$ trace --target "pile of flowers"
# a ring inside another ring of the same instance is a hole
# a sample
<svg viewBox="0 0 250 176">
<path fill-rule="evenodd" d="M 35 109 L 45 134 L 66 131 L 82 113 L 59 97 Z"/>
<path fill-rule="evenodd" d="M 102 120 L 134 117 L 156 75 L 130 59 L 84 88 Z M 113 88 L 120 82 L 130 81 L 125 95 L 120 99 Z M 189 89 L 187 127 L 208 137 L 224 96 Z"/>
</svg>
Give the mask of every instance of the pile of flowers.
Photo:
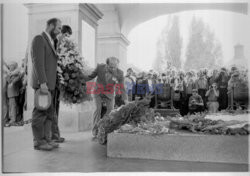
<svg viewBox="0 0 250 176">
<path fill-rule="evenodd" d="M 139 122 L 141 123 L 135 124 L 126 124 L 122 126 L 117 130 L 114 132 L 121 133 L 129 133 L 147 135 L 155 135 L 166 134 L 170 134 L 175 133 L 175 131 L 170 129 L 169 124 L 170 126 L 170 121 L 166 119 L 163 117 L 155 117 L 155 121 Z"/>
<path fill-rule="evenodd" d="M 64 103 L 68 104 L 72 104 L 81 103 L 85 101 L 87 101 L 91 99 L 90 95 L 86 94 L 86 82 L 84 79 L 84 75 L 88 74 L 90 71 L 84 59 L 80 54 L 78 50 L 77 46 L 72 40 L 68 39 L 64 39 L 61 43 L 58 49 L 58 53 L 59 57 L 57 70 L 58 72 L 58 81 L 59 87 L 61 94 L 61 99 Z"/>
<path fill-rule="evenodd" d="M 170 120 L 170 128 L 175 129 L 187 131 L 195 133 L 213 134 L 220 135 L 249 135 L 250 131 L 249 125 L 248 123 L 244 121 L 232 120 L 228 121 L 218 120 L 213 120 L 205 118 L 206 114 L 204 113 L 198 113 L 194 115 L 189 115 L 182 117 L 174 118 Z M 233 126 L 237 125 L 236 126 L 236 127 Z"/>
</svg>

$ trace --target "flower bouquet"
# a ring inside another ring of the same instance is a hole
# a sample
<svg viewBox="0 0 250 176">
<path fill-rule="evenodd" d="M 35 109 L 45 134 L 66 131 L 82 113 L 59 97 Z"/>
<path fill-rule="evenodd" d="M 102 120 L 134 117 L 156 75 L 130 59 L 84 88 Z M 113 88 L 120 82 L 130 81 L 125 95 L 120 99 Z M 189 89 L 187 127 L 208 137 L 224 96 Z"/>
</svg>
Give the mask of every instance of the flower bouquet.
<svg viewBox="0 0 250 176">
<path fill-rule="evenodd" d="M 88 94 L 86 94 L 86 82 L 84 79 L 84 75 L 90 70 L 87 65 L 83 58 L 80 54 L 77 48 L 77 46 L 73 41 L 68 39 L 64 39 L 58 48 L 58 55 L 59 57 L 57 70 L 58 82 L 60 91 L 61 99 L 64 103 L 69 104 L 74 104 L 81 103 L 85 101 L 91 100 L 91 96 Z"/>
</svg>

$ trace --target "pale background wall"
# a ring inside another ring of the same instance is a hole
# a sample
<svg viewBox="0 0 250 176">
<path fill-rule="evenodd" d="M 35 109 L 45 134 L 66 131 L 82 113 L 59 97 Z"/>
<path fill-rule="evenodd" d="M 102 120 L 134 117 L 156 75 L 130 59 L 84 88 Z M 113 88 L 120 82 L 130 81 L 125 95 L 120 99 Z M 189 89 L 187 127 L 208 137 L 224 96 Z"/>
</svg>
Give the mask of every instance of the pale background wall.
<svg viewBox="0 0 250 176">
<path fill-rule="evenodd" d="M 82 55 L 85 59 L 90 67 L 93 68 L 94 68 L 96 64 L 95 61 L 95 43 L 96 33 L 95 29 L 86 22 L 84 21 L 82 21 L 82 41 L 86 41 L 82 43 Z"/>
<path fill-rule="evenodd" d="M 7 62 L 11 60 L 15 60 L 19 63 L 21 63 L 22 58 L 24 58 L 28 42 L 28 12 L 27 8 L 22 5 L 24 4 L 7 4 L 7 3 L 2 6 L 4 6 L 3 15 L 3 32 L 4 30 L 3 41 L 4 45 L 3 46 L 3 59 Z"/>
</svg>

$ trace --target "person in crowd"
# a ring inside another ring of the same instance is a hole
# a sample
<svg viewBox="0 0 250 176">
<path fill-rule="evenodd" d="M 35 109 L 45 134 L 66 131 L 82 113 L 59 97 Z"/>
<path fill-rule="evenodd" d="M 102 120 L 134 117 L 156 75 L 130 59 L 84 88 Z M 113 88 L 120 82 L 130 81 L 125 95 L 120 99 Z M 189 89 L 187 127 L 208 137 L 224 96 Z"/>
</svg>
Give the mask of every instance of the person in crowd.
<svg viewBox="0 0 250 176">
<path fill-rule="evenodd" d="M 47 21 L 47 25 L 45 31 L 41 34 L 34 37 L 32 41 L 31 48 L 32 71 L 31 74 L 31 85 L 35 92 L 40 88 L 40 91 L 45 93 L 50 92 L 52 100 L 54 100 L 57 75 L 57 61 L 58 57 L 55 48 L 56 48 L 55 41 L 56 37 L 60 34 L 62 26 L 60 20 L 56 18 L 53 18 Z M 51 138 L 52 124 L 53 118 L 55 118 L 55 110 L 54 103 L 51 103 L 50 107 L 46 110 L 40 110 L 34 107 L 32 114 L 32 129 L 34 140 L 34 149 L 39 150 L 51 151 L 59 146 L 58 144 L 54 142 Z"/>
<path fill-rule="evenodd" d="M 217 85 L 218 83 L 218 88 L 220 93 L 218 101 L 219 101 L 219 110 L 223 110 L 227 108 L 228 106 L 228 93 L 227 95 L 228 89 L 228 85 L 229 77 L 227 73 L 227 70 L 225 68 L 221 68 L 220 74 L 219 75 L 217 79 L 216 78 Z"/>
<path fill-rule="evenodd" d="M 156 80 L 157 83 L 161 82 L 160 81 L 159 79 L 158 81 L 158 76 L 157 72 L 153 72 L 153 79 Z"/>
<path fill-rule="evenodd" d="M 199 112 L 203 112 L 204 110 L 204 103 L 202 97 L 198 94 L 198 90 L 197 89 L 193 89 L 192 91 L 192 95 L 189 99 L 189 113 L 192 114 Z"/>
<path fill-rule="evenodd" d="M 198 79 L 196 81 L 196 89 L 198 90 L 198 94 L 201 96 L 204 103 L 204 107 L 206 108 L 205 103 L 206 105 L 206 95 L 205 97 L 206 92 L 208 89 L 208 82 L 206 78 L 206 74 L 205 76 L 204 72 L 200 71 L 199 73 L 198 71 Z"/>
<path fill-rule="evenodd" d="M 7 76 L 7 94 L 9 106 L 8 105 L 9 111 L 9 120 L 10 118 L 9 125 L 16 123 L 18 112 L 18 97 L 20 92 L 19 91 L 21 87 L 19 83 L 20 83 L 21 77 L 20 68 L 19 70 L 17 62 L 13 62 L 15 61 L 9 63 L 9 72 Z"/>
<path fill-rule="evenodd" d="M 240 72 L 237 70 L 235 70 L 234 73 L 231 74 L 231 77 L 228 82 L 228 86 L 227 88 L 228 90 L 229 104 L 233 103 L 231 101 L 232 92 L 235 88 L 236 87 L 241 83 L 240 76 Z"/>
<path fill-rule="evenodd" d="M 18 111 L 17 112 L 17 117 L 16 121 L 19 122 L 23 121 L 23 115 L 26 104 L 26 95 L 27 79 L 27 58 L 23 58 L 25 59 L 22 59 L 22 63 L 20 71 L 20 79 L 18 83 L 20 86 L 19 94 L 17 102 Z"/>
<path fill-rule="evenodd" d="M 214 82 L 215 84 L 218 77 L 218 71 L 219 70 L 215 69 L 212 71 L 212 75 L 209 77 L 208 82 L 210 87 Z"/>
<path fill-rule="evenodd" d="M 130 101 L 134 101 L 135 99 L 135 82 L 136 84 L 135 80 L 136 81 L 134 77 L 133 76 L 133 70 L 132 68 L 128 68 L 127 71 L 127 73 L 124 80 L 125 88 L 126 92 L 128 96 L 128 100 Z"/>
<path fill-rule="evenodd" d="M 172 74 L 171 82 L 171 86 L 173 101 L 173 105 L 175 109 L 179 109 L 180 107 L 180 103 L 179 105 L 180 99 L 180 95 L 181 97 L 180 91 L 180 89 L 179 91 L 181 85 L 179 83 L 179 79 L 176 75 L 175 77 L 176 74 L 174 74 L 176 73 Z"/>
<path fill-rule="evenodd" d="M 188 112 L 187 107 L 185 107 L 186 90 L 186 86 L 185 75 L 183 71 L 180 71 L 177 79 L 175 80 L 177 81 L 176 84 L 176 90 L 180 91 L 179 92 L 180 98 L 179 96 L 179 101 L 177 101 L 177 107 L 175 108 L 180 109 L 180 114 L 183 115 L 187 114 Z"/>
<path fill-rule="evenodd" d="M 189 103 L 189 99 L 192 95 L 192 90 L 195 89 L 196 85 L 195 84 L 194 78 L 192 77 L 194 77 L 191 71 L 189 72 L 187 72 L 186 75 L 186 98 L 185 102 L 186 102 L 185 106 L 187 110 L 188 113 L 189 109 L 189 105 L 188 107 Z"/>
<path fill-rule="evenodd" d="M 162 91 L 160 92 L 161 91 L 157 88 L 159 90 L 157 94 L 157 98 L 160 102 L 161 100 L 161 107 L 164 108 L 168 105 L 165 102 L 170 100 L 171 98 L 171 92 L 170 81 L 170 77 L 166 77 L 168 76 L 164 73 L 161 74 L 161 78 L 160 80 L 157 84 L 162 86 Z M 172 100 L 170 105 L 171 109 L 173 107 Z"/>
<path fill-rule="evenodd" d="M 146 73 L 144 72 L 140 72 L 138 75 L 136 82 L 136 95 L 139 99 L 143 99 L 146 96 L 148 92 L 148 87 L 147 89 L 148 82 L 146 78 Z"/>
<path fill-rule="evenodd" d="M 2 119 L 5 126 L 9 120 L 8 111 L 9 107 L 8 109 L 8 104 L 7 87 L 8 83 L 7 82 L 7 78 L 10 71 L 9 72 L 9 68 L 7 64 L 3 61 L 3 70 L 2 75 L 3 73 L 2 80 L 2 116 L 3 114 Z"/>
<path fill-rule="evenodd" d="M 196 71 L 192 69 L 193 70 L 190 70 L 192 76 L 195 81 L 197 79 L 196 75 L 197 77 L 197 75 Z"/>
<path fill-rule="evenodd" d="M 158 83 L 163 83 L 161 84 L 166 85 L 168 83 L 167 76 L 165 73 L 162 73 Z"/>
<path fill-rule="evenodd" d="M 169 83 L 170 85 L 171 81 L 171 72 L 172 71 L 168 70 L 166 72 L 166 79 L 167 83 Z"/>
<path fill-rule="evenodd" d="M 104 88 L 107 93 L 101 92 L 98 94 L 94 94 L 96 109 L 93 116 L 94 116 L 93 127 L 92 132 L 94 140 L 97 136 L 98 132 L 98 127 L 97 125 L 101 117 L 102 104 L 105 102 L 107 107 L 106 114 L 108 114 L 113 110 L 114 106 L 114 93 L 112 93 L 108 90 L 107 89 L 107 84 L 112 85 L 113 91 L 114 89 L 116 84 L 120 85 L 120 92 L 122 96 L 122 98 L 125 104 L 127 104 L 128 103 L 127 96 L 124 86 L 124 78 L 123 71 L 118 68 L 119 63 L 119 59 L 115 57 L 108 57 L 106 60 L 106 64 L 98 64 L 94 71 L 89 75 L 86 76 L 85 79 L 87 81 L 91 80 L 97 77 L 96 82 L 97 86 L 99 84 L 103 85 Z"/>
<path fill-rule="evenodd" d="M 173 109 L 176 109 L 177 108 L 180 95 L 177 84 L 178 83 L 176 74 L 176 70 L 174 69 L 171 70 L 170 83 L 171 91 L 173 102 Z"/>
<path fill-rule="evenodd" d="M 153 75 L 153 79 L 156 80 L 156 83 L 161 83 L 162 79 L 160 74 L 158 72 L 154 72 Z"/>
<path fill-rule="evenodd" d="M 176 78 L 176 73 L 175 69 L 172 69 L 171 72 L 171 78 L 170 83 L 171 81 L 171 86 L 173 89 L 174 90 Z"/>
<path fill-rule="evenodd" d="M 153 78 L 153 70 L 150 70 L 148 74 L 147 75 L 146 80 L 147 78 L 147 89 L 148 93 L 146 93 L 152 95 L 150 103 L 150 106 L 148 107 L 152 108 L 155 107 L 155 98 L 156 88 L 157 80 Z"/>
<path fill-rule="evenodd" d="M 230 71 L 229 74 L 229 78 L 231 78 L 231 76 L 235 73 L 233 72 L 238 71 L 238 68 L 236 66 L 232 66 Z"/>
<path fill-rule="evenodd" d="M 136 79 L 135 92 L 135 96 L 136 94 L 135 99 L 141 99 L 141 95 L 138 93 L 139 85 L 140 83 L 141 85 L 142 81 L 143 74 L 144 73 L 140 72 L 136 75 Z"/>
<path fill-rule="evenodd" d="M 202 74 L 203 73 L 205 78 L 208 80 L 209 78 L 208 74 L 208 70 L 209 69 L 205 68 L 202 70 Z"/>
<path fill-rule="evenodd" d="M 60 102 L 60 93 L 59 84 L 59 80 L 57 77 L 57 81 L 54 92 L 55 94 L 53 102 L 55 109 L 54 107 L 55 113 L 54 112 L 55 118 L 53 118 L 52 125 L 52 140 L 58 143 L 63 143 L 65 140 L 65 138 L 61 137 L 59 128 L 58 123 L 59 114 Z M 63 25 L 60 34 L 58 34 L 58 37 L 54 39 L 55 46 L 55 50 L 61 49 L 60 48 L 60 46 L 62 42 L 65 38 L 69 38 L 72 34 L 72 30 L 70 26 L 66 25 Z"/>
<path fill-rule="evenodd" d="M 207 112 L 214 113 L 218 112 L 219 104 L 217 100 L 218 100 L 219 94 L 219 90 L 217 89 L 217 85 L 218 84 L 214 83 L 208 88 L 210 89 L 206 92 L 206 96 L 208 100 L 207 104 L 208 110 L 209 111 Z"/>
<path fill-rule="evenodd" d="M 22 83 L 23 87 L 24 95 L 25 93 L 24 97 L 24 101 L 23 108 L 25 110 L 27 110 L 27 93 L 28 77 L 28 57 L 27 55 L 23 61 L 22 68 L 23 68 L 23 72 L 24 74 Z"/>
</svg>

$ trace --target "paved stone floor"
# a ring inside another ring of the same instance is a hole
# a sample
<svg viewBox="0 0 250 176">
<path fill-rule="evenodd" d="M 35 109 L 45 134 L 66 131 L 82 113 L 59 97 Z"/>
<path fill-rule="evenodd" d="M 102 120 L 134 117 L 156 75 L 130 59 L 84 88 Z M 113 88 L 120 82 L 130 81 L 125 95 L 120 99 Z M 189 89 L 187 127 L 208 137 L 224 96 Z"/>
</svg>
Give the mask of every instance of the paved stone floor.
<svg viewBox="0 0 250 176">
<path fill-rule="evenodd" d="M 242 171 L 240 172 L 248 171 L 248 165 L 234 164 L 203 163 L 197 162 L 164 161 L 133 159 L 121 159 L 107 158 L 106 153 L 106 146 L 99 145 L 98 143 L 91 140 L 91 132 L 67 133 L 63 133 L 62 136 L 66 138 L 65 143 L 61 144 L 59 148 L 51 152 L 39 151 L 32 149 L 32 138 L 31 129 L 23 129 L 23 127 L 12 127 L 10 128 L 4 128 L 4 151 L 3 166 L 4 172 L 59 172 L 126 172 L 138 172 L 151 171 L 156 172 L 160 171 L 173 172 L 179 171 L 180 172 L 187 171 L 201 172 L 205 171 L 220 172 L 222 171 L 227 172 Z"/>
</svg>

